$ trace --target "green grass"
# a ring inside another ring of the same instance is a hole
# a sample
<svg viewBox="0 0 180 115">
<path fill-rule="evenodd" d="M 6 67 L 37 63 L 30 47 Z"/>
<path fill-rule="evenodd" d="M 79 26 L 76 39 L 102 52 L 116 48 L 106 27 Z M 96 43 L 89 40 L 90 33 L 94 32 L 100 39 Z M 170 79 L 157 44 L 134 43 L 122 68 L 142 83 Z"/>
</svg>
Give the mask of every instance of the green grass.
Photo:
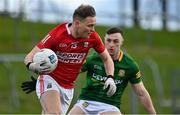
<svg viewBox="0 0 180 115">
<path fill-rule="evenodd" d="M 180 68 L 180 61 L 178 61 L 180 57 L 180 44 L 179 46 L 180 41 L 179 36 L 180 36 L 180 32 L 169 32 L 164 30 L 162 31 L 156 31 L 142 30 L 139 28 L 135 28 L 129 29 L 124 27 L 124 36 L 125 40 L 123 48 L 125 50 L 137 61 L 140 67 L 143 71 L 143 77 L 144 83 L 151 96 L 156 108 L 158 113 L 162 113 L 163 114 L 168 113 L 172 113 L 171 107 L 160 107 L 157 100 L 158 98 L 157 91 L 154 86 L 155 86 L 152 74 L 148 66 L 144 65 L 144 61 L 146 58 L 150 58 L 154 60 L 158 65 L 160 71 L 161 77 L 164 87 L 164 95 L 166 99 L 171 99 L 171 83 L 172 71 L 175 69 Z M 1 62 L 0 69 L 0 113 L 41 113 L 41 107 L 35 93 L 27 95 L 21 90 L 20 86 L 23 81 L 30 79 L 30 75 L 33 74 L 27 71 L 23 63 L 15 63 L 11 63 L 12 67 L 7 71 Z M 28 53 L 36 43 L 42 39 L 51 29 L 58 24 L 48 24 L 28 22 L 24 22 L 4 17 L 0 17 L 0 54 L 17 53 Z M 130 83 L 123 96 L 122 101 L 121 111 L 124 113 L 131 113 L 130 92 Z M 9 78 L 9 74 L 15 75 L 10 77 L 16 78 L 15 88 L 17 91 L 17 96 L 20 105 L 16 107 L 12 100 L 11 88 L 12 88 L 10 80 L 14 78 Z M 76 87 L 79 88 L 83 85 L 85 78 L 85 74 L 80 74 L 78 80 L 77 78 Z M 99 33 L 103 39 L 104 32 L 108 27 L 101 26 L 97 26 L 96 29 Z M 138 101 L 138 113 L 146 113 L 143 108 Z M 76 100 L 80 91 L 78 88 L 75 93 L 75 97 L 72 103 L 75 103 Z M 19 25 L 19 27 L 16 26 Z"/>
</svg>

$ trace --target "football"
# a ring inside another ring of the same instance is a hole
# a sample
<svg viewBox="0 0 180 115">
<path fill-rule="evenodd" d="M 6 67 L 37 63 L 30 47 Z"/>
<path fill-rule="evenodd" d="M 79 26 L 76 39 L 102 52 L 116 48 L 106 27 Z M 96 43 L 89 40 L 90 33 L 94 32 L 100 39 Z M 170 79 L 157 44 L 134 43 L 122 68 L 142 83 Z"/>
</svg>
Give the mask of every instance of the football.
<svg viewBox="0 0 180 115">
<path fill-rule="evenodd" d="M 41 52 L 38 52 L 34 55 L 33 60 L 33 62 L 40 62 L 44 60 L 47 62 L 45 64 L 49 66 L 50 66 L 50 73 L 51 71 L 52 73 L 53 69 L 54 71 L 57 66 L 58 62 L 57 54 L 56 56 L 55 52 L 50 49 L 44 48 L 39 51 Z"/>
</svg>

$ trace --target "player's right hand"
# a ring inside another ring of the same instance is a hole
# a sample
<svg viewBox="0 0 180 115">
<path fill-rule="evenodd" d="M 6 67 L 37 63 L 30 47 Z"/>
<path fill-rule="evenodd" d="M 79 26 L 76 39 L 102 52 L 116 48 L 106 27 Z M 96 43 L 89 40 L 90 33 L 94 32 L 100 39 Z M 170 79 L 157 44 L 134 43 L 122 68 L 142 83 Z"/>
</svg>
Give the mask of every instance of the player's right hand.
<svg viewBox="0 0 180 115">
<path fill-rule="evenodd" d="M 46 65 L 46 61 L 44 60 L 45 61 L 38 62 L 34 62 L 30 63 L 29 67 L 28 68 L 29 70 L 35 73 L 40 74 L 46 74 L 50 73 L 51 69 L 50 71 L 50 66 Z"/>
<path fill-rule="evenodd" d="M 115 93 L 117 88 L 113 78 L 112 77 L 108 77 L 106 81 L 105 82 L 103 89 L 105 89 L 109 87 L 108 91 L 107 92 L 107 96 L 110 97 Z"/>
<path fill-rule="evenodd" d="M 21 87 L 23 91 L 27 94 L 31 93 L 31 92 L 35 91 L 36 87 L 37 78 L 36 80 L 32 75 L 31 77 L 31 81 L 26 81 L 21 84 Z"/>
</svg>

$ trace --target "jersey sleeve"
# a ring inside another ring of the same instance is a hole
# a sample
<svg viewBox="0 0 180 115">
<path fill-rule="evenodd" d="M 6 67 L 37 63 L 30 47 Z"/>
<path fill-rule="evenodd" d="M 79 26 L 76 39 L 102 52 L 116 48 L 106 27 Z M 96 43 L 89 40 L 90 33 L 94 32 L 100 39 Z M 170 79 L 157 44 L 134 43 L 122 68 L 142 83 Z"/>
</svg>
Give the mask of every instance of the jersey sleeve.
<svg viewBox="0 0 180 115">
<path fill-rule="evenodd" d="M 141 81 L 142 81 L 141 77 L 141 73 L 138 65 L 135 61 L 134 63 L 131 70 L 130 79 L 130 83 L 135 84 L 140 82 Z"/>
<path fill-rule="evenodd" d="M 94 32 L 95 42 L 95 44 L 93 48 L 94 48 L 96 52 L 101 53 L 105 50 L 105 47 L 100 37 L 97 32 Z"/>
<path fill-rule="evenodd" d="M 41 49 L 44 48 L 52 48 L 54 43 L 54 40 L 56 36 L 58 29 L 59 26 L 57 26 L 57 27 L 53 29 L 40 41 L 36 46 Z"/>
</svg>

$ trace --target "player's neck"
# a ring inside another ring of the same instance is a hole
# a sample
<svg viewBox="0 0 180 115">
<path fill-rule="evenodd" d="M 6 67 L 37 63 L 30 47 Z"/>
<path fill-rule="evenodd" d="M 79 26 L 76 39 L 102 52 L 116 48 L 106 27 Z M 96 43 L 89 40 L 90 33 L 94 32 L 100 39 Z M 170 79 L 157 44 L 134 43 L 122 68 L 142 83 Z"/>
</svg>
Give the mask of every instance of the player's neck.
<svg viewBox="0 0 180 115">
<path fill-rule="evenodd" d="M 69 27 L 69 31 L 70 30 L 72 36 L 76 39 L 78 38 L 77 34 L 74 28 L 75 28 L 73 24 Z"/>
<path fill-rule="evenodd" d="M 113 60 L 119 60 L 119 58 L 121 54 L 120 50 L 119 52 L 112 56 L 111 56 Z"/>
</svg>

